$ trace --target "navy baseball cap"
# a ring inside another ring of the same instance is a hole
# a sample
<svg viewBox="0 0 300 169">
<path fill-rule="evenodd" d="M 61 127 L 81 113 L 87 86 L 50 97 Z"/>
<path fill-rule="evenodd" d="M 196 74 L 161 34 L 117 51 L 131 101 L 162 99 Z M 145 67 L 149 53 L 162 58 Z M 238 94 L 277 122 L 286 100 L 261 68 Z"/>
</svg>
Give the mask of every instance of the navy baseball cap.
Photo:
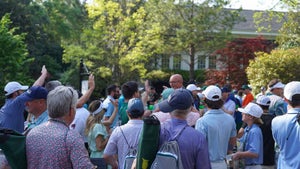
<svg viewBox="0 0 300 169">
<path fill-rule="evenodd" d="M 47 99 L 48 92 L 44 87 L 38 86 L 33 86 L 31 87 L 26 91 L 25 96 L 29 101 L 39 99 Z"/>
<path fill-rule="evenodd" d="M 171 112 L 177 109 L 181 110 L 185 110 L 191 107 L 193 102 L 193 98 L 190 91 L 186 89 L 177 89 L 172 93 L 171 93 L 169 97 L 165 100 L 158 104 L 159 110 L 166 113 Z"/>
<path fill-rule="evenodd" d="M 129 100 L 128 103 L 127 112 L 132 115 L 142 115 L 144 112 L 144 106 L 142 102 L 139 98 L 133 98 Z"/>
<path fill-rule="evenodd" d="M 231 91 L 226 87 L 222 87 L 224 88 L 221 88 L 222 93 L 230 93 Z"/>
</svg>

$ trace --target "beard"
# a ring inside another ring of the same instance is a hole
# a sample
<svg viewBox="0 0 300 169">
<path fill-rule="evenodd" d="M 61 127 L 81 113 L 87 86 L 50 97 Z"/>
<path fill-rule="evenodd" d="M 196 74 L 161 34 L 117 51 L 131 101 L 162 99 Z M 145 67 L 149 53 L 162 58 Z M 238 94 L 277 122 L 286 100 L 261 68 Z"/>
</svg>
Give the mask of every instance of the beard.
<svg viewBox="0 0 300 169">
<path fill-rule="evenodd" d="M 114 94 L 113 97 L 114 99 L 118 99 L 119 98 L 119 94 Z"/>
</svg>

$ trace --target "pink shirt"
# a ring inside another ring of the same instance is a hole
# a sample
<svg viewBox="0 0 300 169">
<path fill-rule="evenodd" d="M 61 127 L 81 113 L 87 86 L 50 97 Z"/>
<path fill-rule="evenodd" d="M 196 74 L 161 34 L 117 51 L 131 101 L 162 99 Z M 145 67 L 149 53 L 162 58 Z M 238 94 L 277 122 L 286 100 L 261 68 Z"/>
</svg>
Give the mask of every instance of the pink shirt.
<svg viewBox="0 0 300 169">
<path fill-rule="evenodd" d="M 163 123 L 167 120 L 171 118 L 170 113 L 165 113 L 160 111 L 158 112 L 154 112 L 153 115 L 154 115 L 159 119 L 160 123 Z"/>
<path fill-rule="evenodd" d="M 191 112 L 187 115 L 187 119 L 186 119 L 189 126 L 195 126 L 196 122 L 200 117 L 200 114 L 197 112 Z"/>
</svg>

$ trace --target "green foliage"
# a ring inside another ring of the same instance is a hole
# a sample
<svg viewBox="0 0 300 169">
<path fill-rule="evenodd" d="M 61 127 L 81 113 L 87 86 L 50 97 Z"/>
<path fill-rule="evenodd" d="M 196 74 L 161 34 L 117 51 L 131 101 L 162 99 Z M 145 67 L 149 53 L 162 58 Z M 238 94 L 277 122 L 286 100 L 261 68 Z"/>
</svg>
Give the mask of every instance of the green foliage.
<svg viewBox="0 0 300 169">
<path fill-rule="evenodd" d="M 66 43 L 69 41 L 73 41 L 79 36 L 81 31 L 80 27 L 84 25 L 84 8 L 79 0 L 74 1 L 64 0 L 51 0 L 47 1 L 35 0 L 36 1 L 30 0 L 23 1 L 15 0 L 2 0 L 0 3 L 0 17 L 7 13 L 9 13 L 11 17 L 13 27 L 20 27 L 16 31 L 17 34 L 27 33 L 24 40 L 27 45 L 28 53 L 30 58 L 34 58 L 34 62 L 29 62 L 26 66 L 31 68 L 29 69 L 31 77 L 37 78 L 40 74 L 40 68 L 42 65 L 46 65 L 47 69 L 51 70 L 52 79 L 53 78 L 59 79 L 63 64 L 62 59 L 63 50 L 61 46 L 62 42 Z"/>
<path fill-rule="evenodd" d="M 86 12 L 84 6 L 79 0 L 46 0 L 48 1 L 40 0 L 31 1 L 33 2 L 30 7 L 35 15 L 38 15 L 32 19 L 44 19 L 44 21 L 38 21 L 43 24 L 41 25 L 48 34 L 54 39 L 58 41 L 62 41 L 66 42 L 71 41 L 78 40 L 83 26 L 87 23 Z"/>
<path fill-rule="evenodd" d="M 195 72 L 195 78 L 192 80 L 191 81 L 189 74 L 190 76 L 190 71 L 184 70 L 166 70 L 164 71 L 169 72 L 170 76 L 172 74 L 181 74 L 183 77 L 185 85 L 191 82 L 202 83 L 204 83 L 205 79 L 205 70 L 201 69 L 193 71 Z M 169 81 L 169 78 L 168 79 Z"/>
<path fill-rule="evenodd" d="M 185 86 L 191 82 L 189 78 L 189 71 L 185 70 L 154 70 L 147 73 L 144 79 L 146 79 L 152 81 L 161 81 L 166 83 L 167 84 L 168 84 L 170 76 L 173 74 L 181 74 L 184 80 L 184 84 Z M 202 84 L 203 82 L 204 84 L 205 76 L 205 70 L 201 70 L 203 69 L 199 70 L 195 70 L 195 79 L 193 82 Z"/>
<path fill-rule="evenodd" d="M 273 27 L 272 22 L 282 23 L 282 25 L 280 29 L 279 30 L 279 36 L 277 36 L 276 40 L 279 45 L 280 48 L 286 49 L 290 48 L 299 47 L 300 45 L 300 10 L 299 12 L 300 6 L 298 0 L 281 0 L 278 4 L 271 9 L 266 11 L 256 12 L 254 15 L 254 19 L 255 23 L 258 28 L 258 31 L 272 31 Z M 273 11 L 274 8 L 281 8 L 286 10 L 283 12 Z"/>
<path fill-rule="evenodd" d="M 222 46 L 230 39 L 231 30 L 234 25 L 242 20 L 239 15 L 239 10 L 234 11 L 224 10 L 224 6 L 227 5 L 228 1 L 218 0 L 219 1 L 207 0 L 201 2 L 187 1 L 178 1 L 174 2 L 173 0 L 162 1 L 150 0 L 147 4 L 147 8 L 149 12 L 149 20 L 153 23 L 158 23 L 161 30 L 162 30 L 161 35 L 164 54 L 182 54 L 190 56 L 186 61 L 189 66 L 190 73 L 189 78 L 190 80 L 194 79 L 194 66 L 197 61 L 196 54 L 197 52 L 210 53 Z"/>
<path fill-rule="evenodd" d="M 24 42 L 24 38 L 25 34 L 15 34 L 17 28 L 10 28 L 11 21 L 8 14 L 3 16 L 0 22 L 0 76 L 0 80 L 1 94 L 0 92 L 1 101 L 5 99 L 1 98 L 4 96 L 3 89 L 6 83 L 10 81 L 17 81 L 24 84 L 29 84 L 34 81 L 29 77 L 28 66 L 25 66 L 32 60 L 27 58 L 28 54 L 26 47 L 26 45 Z"/>
<path fill-rule="evenodd" d="M 109 81 L 115 83 L 121 83 L 129 79 L 139 79 L 139 77 L 144 77 L 146 73 L 145 65 L 147 64 L 149 56 L 154 52 L 149 49 L 154 49 L 153 45 L 157 45 L 155 43 L 147 41 L 151 36 L 151 32 L 146 33 L 145 19 L 146 15 L 143 5 L 144 1 L 112 1 L 96 0 L 93 4 L 87 5 L 88 14 L 89 18 L 92 22 L 90 27 L 86 27 L 81 37 L 80 44 L 74 44 L 65 46 L 64 61 L 68 62 L 72 60 L 79 60 L 80 58 L 84 58 L 88 67 L 94 72 L 101 77 L 105 77 Z"/>
<path fill-rule="evenodd" d="M 145 79 L 154 80 L 158 80 L 156 79 L 161 80 L 168 80 L 171 74 L 163 71 L 161 70 L 153 70 L 146 74 Z"/>
<path fill-rule="evenodd" d="M 63 46 L 65 47 L 63 60 L 66 62 L 74 61 L 78 62 L 80 58 L 84 58 L 87 66 L 97 75 L 104 78 L 108 81 L 115 83 L 121 83 L 127 80 L 137 80 L 147 78 L 147 72 L 155 69 L 155 64 L 157 56 L 162 53 L 170 55 L 182 52 L 191 56 L 190 71 L 187 81 L 195 78 L 194 64 L 196 64 L 195 53 L 199 51 L 211 52 L 219 46 L 223 45 L 233 25 L 240 20 L 238 15 L 239 11 L 229 11 L 222 8 L 228 1 L 206 1 L 202 4 L 194 3 L 190 1 L 181 1 L 177 3 L 173 1 L 123 1 L 101 0 L 96 0 L 91 4 L 87 4 L 87 10 L 91 25 L 87 25 L 80 37 L 80 43 L 74 43 Z"/>
<path fill-rule="evenodd" d="M 257 57 L 253 60 L 251 60 L 249 66 L 246 70 L 247 76 L 251 85 L 254 89 L 254 93 L 258 93 L 261 86 L 266 86 L 270 80 L 276 78 L 280 79 L 285 83 L 295 80 L 300 80 L 300 71 L 299 69 L 300 65 L 299 61 L 300 57 L 300 47 L 295 48 L 285 50 L 281 49 L 274 50 L 269 54 L 260 52 L 256 54 Z"/>
<path fill-rule="evenodd" d="M 79 78 L 79 66 L 76 65 L 76 63 L 71 63 L 70 68 L 71 69 L 66 70 L 62 75 L 60 79 L 60 82 L 61 80 L 62 84 L 72 86 L 77 89 L 79 89 L 79 83 L 80 85 Z"/>
</svg>

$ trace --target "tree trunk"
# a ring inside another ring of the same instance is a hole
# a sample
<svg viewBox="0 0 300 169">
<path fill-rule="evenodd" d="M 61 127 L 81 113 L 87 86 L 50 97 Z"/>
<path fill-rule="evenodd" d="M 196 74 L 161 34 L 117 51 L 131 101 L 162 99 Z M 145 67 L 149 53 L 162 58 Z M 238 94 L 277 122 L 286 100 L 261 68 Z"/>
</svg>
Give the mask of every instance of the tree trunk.
<svg viewBox="0 0 300 169">
<path fill-rule="evenodd" d="M 194 72 L 195 60 L 195 46 L 194 44 L 190 44 L 189 54 L 190 58 L 190 62 L 189 67 L 190 67 L 189 74 L 189 81 L 193 81 L 195 78 Z"/>
</svg>

